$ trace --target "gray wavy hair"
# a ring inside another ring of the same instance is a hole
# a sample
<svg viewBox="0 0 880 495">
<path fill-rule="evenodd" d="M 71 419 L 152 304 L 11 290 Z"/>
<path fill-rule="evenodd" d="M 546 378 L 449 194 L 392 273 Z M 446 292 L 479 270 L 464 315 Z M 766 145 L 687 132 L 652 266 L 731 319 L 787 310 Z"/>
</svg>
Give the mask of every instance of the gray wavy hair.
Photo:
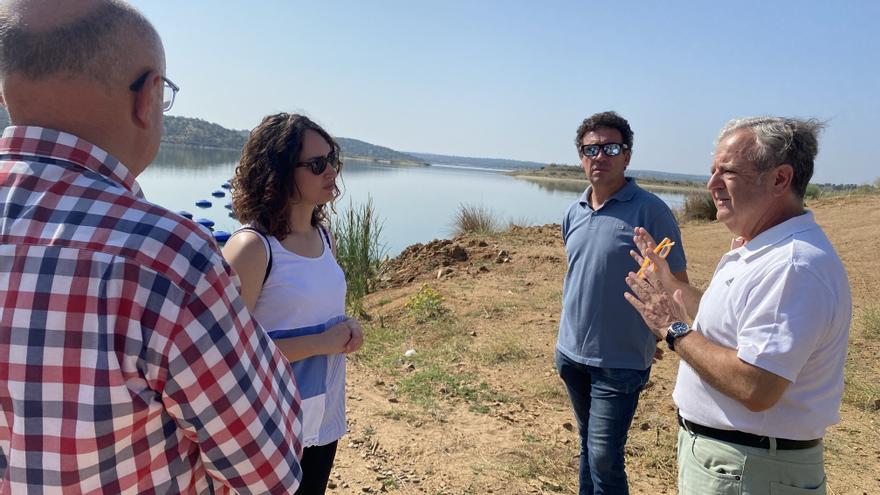
<svg viewBox="0 0 880 495">
<path fill-rule="evenodd" d="M 755 144 L 749 157 L 755 164 L 757 170 L 763 172 L 784 164 L 792 165 L 794 172 L 792 183 L 793 191 L 802 199 L 805 194 L 806 188 L 813 174 L 815 159 L 818 153 L 818 134 L 826 127 L 826 123 L 816 119 L 802 119 L 765 116 L 734 119 L 728 122 L 722 129 L 717 139 L 718 143 L 731 134 L 742 129 L 748 129 L 755 137 Z"/>
</svg>

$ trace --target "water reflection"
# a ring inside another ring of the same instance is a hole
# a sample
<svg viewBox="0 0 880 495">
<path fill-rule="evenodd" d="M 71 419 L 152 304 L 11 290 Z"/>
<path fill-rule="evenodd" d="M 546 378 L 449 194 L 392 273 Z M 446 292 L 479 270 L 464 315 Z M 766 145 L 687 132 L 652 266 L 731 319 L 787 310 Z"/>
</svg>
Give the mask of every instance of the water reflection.
<svg viewBox="0 0 880 495">
<path fill-rule="evenodd" d="M 583 191 L 588 183 L 577 181 L 526 180 L 493 171 L 435 166 L 400 166 L 374 162 L 346 159 L 340 185 L 344 193 L 337 205 L 337 211 L 344 212 L 350 204 L 359 205 L 372 197 L 378 216 L 384 221 L 382 242 L 386 244 L 391 255 L 395 255 L 408 245 L 448 236 L 452 228 L 452 219 L 461 204 L 482 205 L 496 213 L 501 225 L 513 220 L 520 224 L 537 224 L 558 223 L 567 208 Z M 157 160 L 138 179 L 148 199 L 172 210 L 186 210 L 216 222 L 215 229 L 230 231 L 238 228 L 238 223 L 229 217 L 225 204 L 230 201 L 228 194 L 222 198 L 215 198 L 210 195 L 230 178 L 239 159 L 239 152 L 232 150 L 202 149 L 163 145 Z M 661 191 L 656 193 L 673 208 L 681 205 L 684 195 Z M 195 200 L 208 199 L 213 205 L 205 209 L 195 208 Z"/>
<path fill-rule="evenodd" d="M 553 179 L 544 179 L 524 177 L 520 176 L 518 178 L 527 180 L 542 189 L 551 192 L 569 192 L 582 193 L 587 187 L 589 185 L 587 181 L 566 180 L 562 179 L 557 180 Z"/>
<path fill-rule="evenodd" d="M 175 145 L 162 144 L 156 158 L 150 168 L 191 170 L 196 169 L 202 169 L 207 166 L 223 165 L 238 162 L 242 153 L 238 150 L 206 148 L 198 148 Z"/>
</svg>

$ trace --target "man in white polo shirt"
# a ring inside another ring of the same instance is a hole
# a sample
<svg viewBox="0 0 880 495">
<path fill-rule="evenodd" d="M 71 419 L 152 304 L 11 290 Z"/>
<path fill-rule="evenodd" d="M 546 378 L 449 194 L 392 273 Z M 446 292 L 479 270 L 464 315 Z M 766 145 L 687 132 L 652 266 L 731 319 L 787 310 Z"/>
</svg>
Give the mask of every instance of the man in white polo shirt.
<svg viewBox="0 0 880 495">
<path fill-rule="evenodd" d="M 825 494 L 822 438 L 827 427 L 838 422 L 851 313 L 851 298 L 845 269 L 827 237 L 802 202 L 818 149 L 817 134 L 823 125 L 813 120 L 764 117 L 730 121 L 720 134 L 708 186 L 717 207 L 717 218 L 737 236 L 731 251 L 723 256 L 705 294 L 671 276 L 667 263 L 652 252 L 654 242 L 643 229 L 636 229 L 636 245 L 657 267 L 644 279 L 630 273 L 626 280 L 634 293 L 624 296 L 638 310 L 658 338 L 664 338 L 681 359 L 673 398 L 679 409 L 679 490 L 681 494 L 785 493 Z M 697 314 L 692 326 L 687 324 L 689 314 Z"/>
</svg>

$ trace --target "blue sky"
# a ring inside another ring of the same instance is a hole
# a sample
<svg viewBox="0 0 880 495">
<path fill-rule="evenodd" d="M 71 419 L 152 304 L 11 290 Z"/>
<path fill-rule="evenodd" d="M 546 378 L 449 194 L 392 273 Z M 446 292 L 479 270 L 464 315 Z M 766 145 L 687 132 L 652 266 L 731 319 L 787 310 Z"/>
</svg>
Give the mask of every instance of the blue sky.
<svg viewBox="0 0 880 495">
<path fill-rule="evenodd" d="M 774 1 L 701 2 L 369 1 L 203 1 L 138 0 L 133 2 L 156 26 L 165 43 L 169 77 L 183 88 L 171 114 L 207 119 L 233 129 L 253 128 L 265 114 L 281 111 L 306 112 L 335 135 L 355 138 L 400 150 L 576 164 L 573 137 L 580 120 L 593 113 L 613 108 L 629 120 L 636 134 L 632 168 L 707 174 L 716 133 L 729 118 L 765 114 L 820 118 L 830 122 L 821 139 L 814 182 L 864 183 L 880 178 L 880 153 L 870 146 L 880 140 L 880 38 L 875 25 L 880 18 L 880 2 Z"/>
</svg>

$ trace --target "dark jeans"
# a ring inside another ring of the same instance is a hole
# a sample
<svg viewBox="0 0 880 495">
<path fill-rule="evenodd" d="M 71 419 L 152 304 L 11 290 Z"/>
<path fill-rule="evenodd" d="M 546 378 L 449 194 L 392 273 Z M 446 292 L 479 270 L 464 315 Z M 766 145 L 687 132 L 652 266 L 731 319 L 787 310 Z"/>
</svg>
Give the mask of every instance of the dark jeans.
<svg viewBox="0 0 880 495">
<path fill-rule="evenodd" d="M 624 466 L 624 447 L 641 391 L 650 376 L 650 369 L 642 370 L 603 368 L 588 366 L 574 361 L 557 351 L 556 356 L 557 369 L 566 386 L 578 425 L 580 436 L 580 467 L 579 471 L 580 495 L 607 494 L 628 494 L 628 484 Z"/>
<path fill-rule="evenodd" d="M 338 440 L 326 445 L 309 447 L 303 449 L 303 456 L 300 462 L 303 474 L 303 478 L 299 488 L 295 493 L 298 495 L 324 495 L 329 479 L 332 466 L 334 462 Z"/>
</svg>

